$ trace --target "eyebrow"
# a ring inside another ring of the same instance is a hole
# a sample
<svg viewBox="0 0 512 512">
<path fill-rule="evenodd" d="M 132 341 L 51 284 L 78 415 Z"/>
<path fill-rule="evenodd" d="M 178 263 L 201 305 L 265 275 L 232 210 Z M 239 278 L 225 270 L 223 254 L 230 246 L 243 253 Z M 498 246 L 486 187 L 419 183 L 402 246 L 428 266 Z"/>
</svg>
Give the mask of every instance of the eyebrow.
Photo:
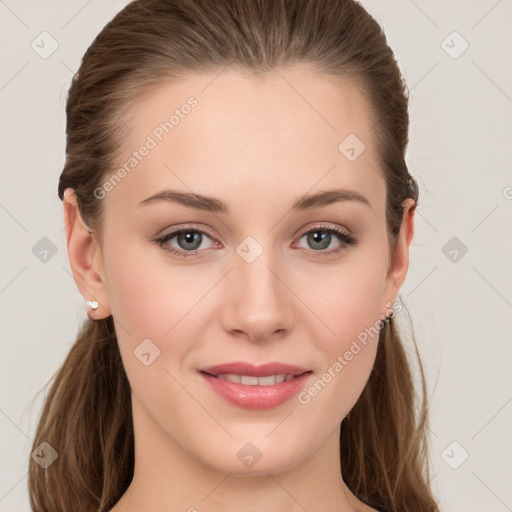
<svg viewBox="0 0 512 512">
<path fill-rule="evenodd" d="M 229 210 L 228 206 L 223 202 L 216 198 L 194 193 L 188 193 L 171 190 L 163 190 L 141 201 L 137 206 L 145 206 L 157 202 L 165 201 L 179 204 L 191 208 L 222 214 L 227 214 Z M 372 208 L 367 198 L 355 190 L 341 189 L 334 189 L 313 194 L 306 194 L 297 198 L 294 202 L 291 209 L 293 211 L 302 211 L 310 209 L 324 207 L 337 202 L 354 201 Z"/>
</svg>

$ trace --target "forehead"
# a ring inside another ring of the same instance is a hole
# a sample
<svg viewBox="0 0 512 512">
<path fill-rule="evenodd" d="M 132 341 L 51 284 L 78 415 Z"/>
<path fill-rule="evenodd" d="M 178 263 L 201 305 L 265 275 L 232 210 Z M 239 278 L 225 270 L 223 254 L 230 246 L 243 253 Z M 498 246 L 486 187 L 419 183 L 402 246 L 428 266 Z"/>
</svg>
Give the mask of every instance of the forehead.
<svg viewBox="0 0 512 512">
<path fill-rule="evenodd" d="M 133 208 L 146 197 L 166 188 L 220 197 L 228 203 L 247 198 L 246 192 L 250 190 L 253 198 L 295 198 L 310 191 L 343 187 L 357 190 L 378 206 L 384 199 L 385 185 L 378 169 L 378 163 L 371 135 L 371 119 L 366 101 L 355 83 L 321 74 L 306 66 L 292 66 L 258 76 L 227 70 L 215 73 L 194 73 L 166 83 L 134 103 L 128 123 L 130 130 L 117 163 L 128 171 L 122 181 L 109 195 L 109 203 L 122 202 L 126 208 Z"/>
</svg>

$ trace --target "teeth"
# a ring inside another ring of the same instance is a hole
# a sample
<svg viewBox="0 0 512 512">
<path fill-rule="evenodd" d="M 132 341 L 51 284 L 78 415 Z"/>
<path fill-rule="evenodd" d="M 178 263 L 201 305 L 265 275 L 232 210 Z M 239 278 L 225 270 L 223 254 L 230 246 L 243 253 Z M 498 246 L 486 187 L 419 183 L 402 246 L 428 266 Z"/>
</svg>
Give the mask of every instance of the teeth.
<svg viewBox="0 0 512 512">
<path fill-rule="evenodd" d="M 246 385 L 253 385 L 266 386 L 278 384 L 283 382 L 292 380 L 295 376 L 292 374 L 280 374 L 261 377 L 251 376 L 232 374 L 220 374 L 215 377 L 220 379 L 235 383 Z"/>
<path fill-rule="evenodd" d="M 260 377 L 256 380 L 258 380 L 258 384 L 263 386 L 268 385 L 274 385 L 275 383 L 279 383 L 279 382 L 274 375 L 269 375 L 271 376 L 261 377 Z"/>
<path fill-rule="evenodd" d="M 258 377 L 252 376 L 246 376 L 242 375 L 240 378 L 241 384 L 246 385 L 258 385 Z"/>
</svg>

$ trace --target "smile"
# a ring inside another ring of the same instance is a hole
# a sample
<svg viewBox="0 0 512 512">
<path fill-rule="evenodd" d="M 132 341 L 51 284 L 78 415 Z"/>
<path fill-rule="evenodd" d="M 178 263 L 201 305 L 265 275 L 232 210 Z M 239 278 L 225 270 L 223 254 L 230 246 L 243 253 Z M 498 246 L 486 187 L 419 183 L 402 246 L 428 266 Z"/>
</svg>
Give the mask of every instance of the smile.
<svg viewBox="0 0 512 512">
<path fill-rule="evenodd" d="M 216 394 L 229 403 L 238 407 L 256 410 L 267 409 L 279 406 L 298 394 L 305 385 L 306 381 L 313 372 L 303 367 L 294 366 L 282 363 L 269 363 L 257 366 L 244 362 L 235 362 L 200 369 L 199 374 Z"/>
<path fill-rule="evenodd" d="M 279 374 L 260 377 L 246 375 L 230 374 L 220 374 L 218 375 L 213 375 L 213 376 L 222 380 L 226 380 L 230 382 L 235 383 L 251 386 L 268 386 L 278 384 L 287 381 L 289 381 L 296 377 L 295 375 L 291 374 Z"/>
</svg>

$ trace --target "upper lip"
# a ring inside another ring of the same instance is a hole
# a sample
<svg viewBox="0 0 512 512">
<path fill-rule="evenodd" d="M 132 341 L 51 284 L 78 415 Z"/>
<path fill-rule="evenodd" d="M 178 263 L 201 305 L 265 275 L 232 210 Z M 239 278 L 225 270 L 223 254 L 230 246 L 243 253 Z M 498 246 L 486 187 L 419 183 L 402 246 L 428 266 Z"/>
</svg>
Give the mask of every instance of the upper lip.
<svg viewBox="0 0 512 512">
<path fill-rule="evenodd" d="M 300 375 L 311 370 L 301 367 L 284 363 L 274 362 L 256 366 L 247 362 L 231 362 L 223 364 L 201 368 L 200 371 L 214 375 L 227 374 L 232 374 L 250 376 L 263 377 L 273 375 L 285 374 Z"/>
</svg>

